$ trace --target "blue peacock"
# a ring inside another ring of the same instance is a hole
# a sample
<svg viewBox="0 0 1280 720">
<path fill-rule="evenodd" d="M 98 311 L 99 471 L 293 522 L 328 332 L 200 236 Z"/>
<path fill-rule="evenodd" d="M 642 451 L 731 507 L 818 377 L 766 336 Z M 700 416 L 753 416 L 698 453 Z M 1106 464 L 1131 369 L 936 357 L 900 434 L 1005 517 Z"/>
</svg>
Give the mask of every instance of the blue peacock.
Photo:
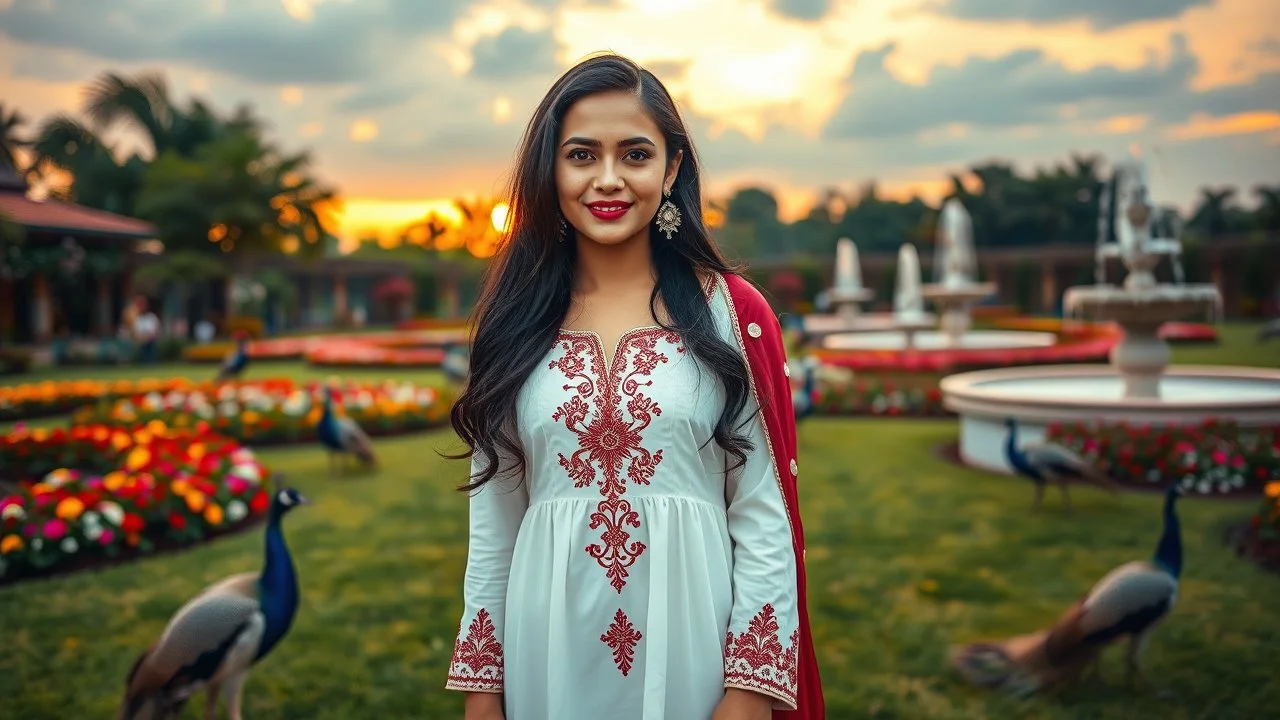
<svg viewBox="0 0 1280 720">
<path fill-rule="evenodd" d="M 322 414 L 317 426 L 317 435 L 320 442 L 329 453 L 331 475 L 335 470 L 335 459 L 340 461 L 343 457 L 354 456 L 366 466 L 375 466 L 377 462 L 371 440 L 354 419 L 344 416 L 339 416 L 334 408 L 333 389 L 327 385 L 324 389 L 324 401 Z"/>
<path fill-rule="evenodd" d="M 1005 448 L 1005 458 L 1015 473 L 1031 481 L 1035 487 L 1033 509 L 1038 509 L 1042 506 L 1046 485 L 1051 482 L 1058 484 L 1067 510 L 1072 507 L 1067 485 L 1069 481 L 1080 480 L 1104 487 L 1115 493 L 1119 488 L 1115 482 L 1072 451 L 1058 444 L 1045 442 L 1029 444 L 1019 447 L 1017 422 L 1009 417 L 1005 422 L 1008 432 Z"/>
<path fill-rule="evenodd" d="M 163 720 L 179 717 L 187 701 L 198 691 L 206 692 L 205 718 L 215 718 L 220 696 L 225 700 L 230 720 L 240 720 L 244 682 L 249 670 L 269 654 L 289 634 L 299 603 L 299 585 L 294 565 L 281 525 L 284 515 L 309 502 L 297 489 L 282 486 L 277 475 L 265 530 L 265 558 L 262 570 L 229 576 L 205 588 L 175 613 L 156 642 L 138 658 L 126 678 L 126 691 L 116 720 Z"/>
<path fill-rule="evenodd" d="M 1176 603 L 1183 564 L 1182 538 L 1176 504 L 1183 491 L 1175 482 L 1166 490 L 1163 506 L 1163 529 L 1151 560 L 1129 562 L 1114 569 L 1097 582 L 1085 597 L 1067 610 L 1051 628 L 1001 641 L 971 644 L 952 648 L 951 663 L 970 682 L 978 686 L 1004 689 L 1021 695 L 1049 689 L 1098 672 L 1098 662 L 1104 649 L 1122 638 L 1127 638 L 1126 671 L 1128 684 L 1152 685 L 1140 668 L 1141 655 L 1153 631 L 1168 616 Z"/>
<path fill-rule="evenodd" d="M 792 397 L 794 416 L 797 423 L 804 418 L 808 417 L 814 413 L 816 409 L 815 396 L 817 367 L 819 363 L 816 359 L 810 356 L 800 361 L 801 376 L 799 386 L 792 389 Z"/>
<path fill-rule="evenodd" d="M 248 344 L 248 335 L 243 331 L 238 331 L 235 335 L 236 345 L 234 349 L 226 355 L 215 379 L 218 382 L 239 378 L 249 363 Z"/>
</svg>

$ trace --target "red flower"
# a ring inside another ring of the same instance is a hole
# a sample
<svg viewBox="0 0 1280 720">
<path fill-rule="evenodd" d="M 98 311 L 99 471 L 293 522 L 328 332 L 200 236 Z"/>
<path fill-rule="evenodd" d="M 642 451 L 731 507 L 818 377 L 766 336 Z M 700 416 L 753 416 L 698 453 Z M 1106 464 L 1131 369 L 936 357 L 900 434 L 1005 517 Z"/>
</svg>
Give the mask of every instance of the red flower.
<svg viewBox="0 0 1280 720">
<path fill-rule="evenodd" d="M 139 516 L 132 513 L 125 513 L 121 526 L 126 533 L 140 533 L 145 527 L 145 521 Z"/>
<path fill-rule="evenodd" d="M 185 529 L 187 522 L 186 518 L 180 513 L 171 511 L 169 514 L 168 519 L 170 526 L 177 530 L 181 530 Z"/>
<path fill-rule="evenodd" d="M 250 508 L 252 512 L 257 513 L 263 512 L 268 508 L 269 502 L 269 498 L 266 492 L 260 489 L 255 495 L 250 502 Z"/>
</svg>

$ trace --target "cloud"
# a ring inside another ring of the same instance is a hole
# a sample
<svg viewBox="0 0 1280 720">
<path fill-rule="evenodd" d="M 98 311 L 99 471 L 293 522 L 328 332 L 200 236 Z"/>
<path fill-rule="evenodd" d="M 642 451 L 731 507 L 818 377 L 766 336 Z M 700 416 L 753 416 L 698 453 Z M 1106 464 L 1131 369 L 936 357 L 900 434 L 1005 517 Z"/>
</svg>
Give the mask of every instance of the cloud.
<svg viewBox="0 0 1280 720">
<path fill-rule="evenodd" d="M 813 21 L 819 20 L 829 12 L 831 4 L 830 0 L 771 0 L 771 5 L 776 12 L 782 15 L 800 20 Z"/>
<path fill-rule="evenodd" d="M 470 71 L 472 77 L 489 80 L 507 80 L 542 75 L 555 70 L 556 43 L 551 30 L 533 31 L 513 26 L 505 29 L 496 35 L 484 37 L 477 41 L 472 49 L 473 64 Z"/>
<path fill-rule="evenodd" d="M 961 19 L 981 21 L 1025 21 L 1037 24 L 1054 24 L 1072 21 L 1084 20 L 1097 30 L 1103 31 L 1141 22 L 1176 18 L 1191 7 L 1212 5 L 1216 0 L 1023 0 L 1016 2 L 1009 0 L 943 0 L 934 6 L 943 14 Z"/>
<path fill-rule="evenodd" d="M 998 128 L 1056 121 L 1065 115 L 1096 118 L 1143 109 L 1144 105 L 1186 90 L 1198 66 L 1182 35 L 1172 35 L 1170 59 L 1162 65 L 1154 60 L 1131 70 L 1104 64 L 1075 73 L 1037 49 L 1022 49 L 994 58 L 970 57 L 959 65 L 935 67 L 924 84 L 913 85 L 896 78 L 885 65 L 896 49 L 894 42 L 858 55 L 847 81 L 848 93 L 827 124 L 823 133 L 830 140 L 863 139 L 909 136 L 956 123 Z"/>
<path fill-rule="evenodd" d="M 46 0 L 42 2 L 17 3 L 0 12 L 0 33 L 16 41 L 51 48 L 71 49 L 103 60 L 189 63 L 253 82 L 310 84 L 350 82 L 375 79 L 384 68 L 394 63 L 412 40 L 450 28 L 466 6 L 465 0 L 369 0 L 307 4 L 310 19 L 298 20 L 279 0 L 247 0 L 236 5 L 236 12 L 222 12 L 208 3 L 179 3 L 166 0 Z"/>
<path fill-rule="evenodd" d="M 333 111 L 342 114 L 367 112 L 388 109 L 398 107 L 411 99 L 417 90 L 408 84 L 397 84 L 395 85 L 377 85 L 361 87 L 347 95 L 333 105 Z"/>
</svg>

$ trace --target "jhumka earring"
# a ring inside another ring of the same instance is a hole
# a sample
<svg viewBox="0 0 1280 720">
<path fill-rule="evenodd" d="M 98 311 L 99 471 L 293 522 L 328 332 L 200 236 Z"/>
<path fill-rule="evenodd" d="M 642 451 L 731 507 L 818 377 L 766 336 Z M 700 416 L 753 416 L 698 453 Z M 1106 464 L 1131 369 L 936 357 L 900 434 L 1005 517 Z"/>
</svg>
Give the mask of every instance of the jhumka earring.
<svg viewBox="0 0 1280 720">
<path fill-rule="evenodd" d="M 566 219 L 562 216 L 560 219 L 560 233 L 559 242 L 565 243 L 569 236 L 569 227 Z"/>
<path fill-rule="evenodd" d="M 667 188 L 664 193 L 665 198 L 664 202 L 660 208 L 656 218 L 656 224 L 660 231 L 664 233 L 667 239 L 671 239 L 673 233 L 677 231 L 681 222 L 681 215 L 679 210 L 674 203 L 670 202 L 671 189 Z"/>
</svg>

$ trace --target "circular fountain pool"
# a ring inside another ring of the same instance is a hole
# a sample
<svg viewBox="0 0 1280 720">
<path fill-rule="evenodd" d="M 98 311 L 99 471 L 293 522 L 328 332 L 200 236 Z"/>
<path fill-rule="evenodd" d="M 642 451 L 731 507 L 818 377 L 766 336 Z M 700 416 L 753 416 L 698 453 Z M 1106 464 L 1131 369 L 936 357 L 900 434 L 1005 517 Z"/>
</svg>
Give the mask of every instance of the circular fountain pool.
<svg viewBox="0 0 1280 720">
<path fill-rule="evenodd" d="M 913 333 L 912 346 L 918 350 L 943 350 L 952 348 L 969 349 L 1004 349 L 1049 347 L 1058 342 L 1056 334 L 1046 332 L 988 330 L 971 330 L 960 336 L 958 344 L 953 345 L 949 335 L 940 331 L 928 330 Z M 836 350 L 905 350 L 908 346 L 908 334 L 900 331 L 869 331 L 849 333 L 833 333 L 822 338 L 823 347 Z"/>
<path fill-rule="evenodd" d="M 1042 366 L 1005 368 L 962 373 L 945 377 L 941 383 L 945 407 L 960 416 L 960 454 L 965 462 L 991 471 L 1008 472 L 1003 450 L 1007 432 L 1004 419 L 1012 417 L 1018 421 L 1020 443 L 1040 442 L 1051 423 L 1108 421 L 1138 424 L 1193 424 L 1212 419 L 1229 420 L 1245 426 L 1280 424 L 1280 370 L 1248 367 L 1206 366 L 1171 366 L 1159 380 L 1160 398 L 1124 398 L 1124 381 L 1113 368 L 1105 366 Z"/>
</svg>

